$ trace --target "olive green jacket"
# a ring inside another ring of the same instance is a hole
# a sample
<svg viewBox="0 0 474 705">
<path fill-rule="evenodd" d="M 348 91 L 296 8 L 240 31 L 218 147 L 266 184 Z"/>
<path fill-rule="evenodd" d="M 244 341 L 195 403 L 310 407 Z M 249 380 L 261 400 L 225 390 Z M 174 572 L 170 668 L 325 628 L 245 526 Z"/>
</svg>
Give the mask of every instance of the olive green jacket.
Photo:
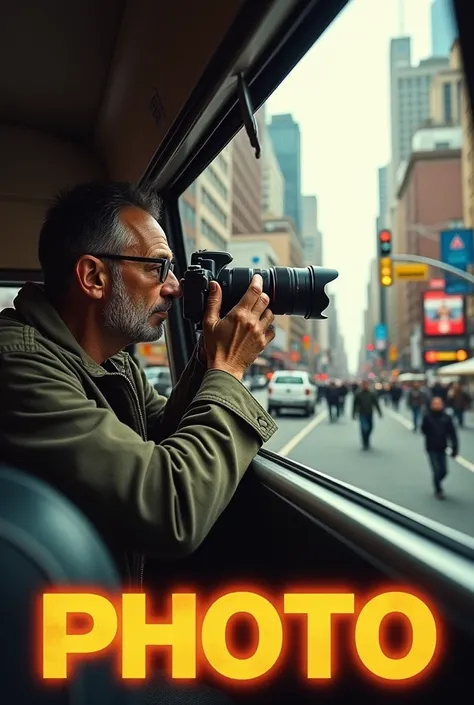
<svg viewBox="0 0 474 705">
<path fill-rule="evenodd" d="M 206 369 L 199 360 L 196 349 L 169 399 L 160 396 L 148 382 L 145 375 L 126 352 L 119 353 L 101 365 L 95 363 L 82 349 L 38 284 L 26 283 L 14 301 L 15 309 L 6 309 L 0 313 L 0 451 L 2 460 L 45 478 L 72 499 L 96 525 L 115 555 L 128 551 L 168 558 L 186 556 L 198 547 L 231 499 L 244 473 L 263 443 L 271 437 L 277 428 L 273 420 L 239 381 L 226 372 Z M 143 570 L 135 561 L 134 575 Z"/>
</svg>

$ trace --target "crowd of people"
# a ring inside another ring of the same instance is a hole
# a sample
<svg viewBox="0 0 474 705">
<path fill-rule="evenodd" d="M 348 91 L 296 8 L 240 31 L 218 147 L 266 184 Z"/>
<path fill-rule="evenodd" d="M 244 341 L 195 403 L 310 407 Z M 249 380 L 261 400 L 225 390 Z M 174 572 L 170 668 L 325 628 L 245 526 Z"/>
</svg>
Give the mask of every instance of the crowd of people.
<svg viewBox="0 0 474 705">
<path fill-rule="evenodd" d="M 425 439 L 425 447 L 432 473 L 435 496 L 440 499 L 444 498 L 443 482 L 447 474 L 447 458 L 446 451 L 450 447 L 450 456 L 455 458 L 459 450 L 459 440 L 456 427 L 463 428 L 465 424 L 465 413 L 472 405 L 472 397 L 465 387 L 458 383 L 443 384 L 438 381 L 431 385 L 426 385 L 416 382 L 405 387 L 396 382 L 383 384 L 377 383 L 372 390 L 368 381 L 364 380 L 359 383 L 354 382 L 332 381 L 318 388 L 318 403 L 326 402 L 328 408 L 329 422 L 334 423 L 345 414 L 346 398 L 351 392 L 353 398 L 352 417 L 359 421 L 363 451 L 370 450 L 370 440 L 374 425 L 373 420 L 375 412 L 382 418 L 382 409 L 384 405 L 398 412 L 403 399 L 411 413 L 414 433 L 421 431 Z"/>
</svg>

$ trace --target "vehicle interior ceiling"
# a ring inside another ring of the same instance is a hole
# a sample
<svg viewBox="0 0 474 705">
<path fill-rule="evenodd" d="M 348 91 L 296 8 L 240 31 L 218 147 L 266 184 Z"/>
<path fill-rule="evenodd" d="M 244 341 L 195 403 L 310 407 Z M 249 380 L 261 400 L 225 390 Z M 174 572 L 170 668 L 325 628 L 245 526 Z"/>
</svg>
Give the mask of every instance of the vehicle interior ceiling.
<svg viewBox="0 0 474 705">
<path fill-rule="evenodd" d="M 178 260 L 178 277 L 186 266 L 177 198 L 243 125 L 235 75 L 243 72 L 256 111 L 345 6 L 348 0 L 215 0 L 159 2 L 152 0 L 84 0 L 66 3 L 48 0 L 47 7 L 32 0 L 21 0 L 4 7 L 0 27 L 0 217 L 3 235 L 0 256 L 0 280 L 9 283 L 41 278 L 36 253 L 37 236 L 45 210 L 57 189 L 95 178 L 153 182 L 165 200 L 164 226 Z M 299 589 L 344 589 L 355 593 L 361 601 L 393 584 L 423 594 L 441 616 L 443 642 L 438 666 L 415 685 L 394 688 L 365 675 L 352 658 L 353 624 L 347 619 L 337 630 L 338 657 L 332 684 L 323 688 L 325 703 L 346 700 L 349 686 L 354 699 L 378 703 L 380 698 L 420 702 L 434 695 L 452 696 L 454 683 L 466 682 L 474 635 L 474 541 L 297 464 L 265 451 L 258 455 L 231 503 L 201 547 L 191 557 L 172 563 L 152 559 L 149 580 L 157 595 L 187 585 L 208 600 L 221 590 L 243 585 L 279 599 L 283 592 Z M 308 683 L 301 673 L 301 656 L 286 657 L 286 671 L 263 685 L 235 688 L 234 697 L 246 702 L 279 702 L 297 694 L 300 702 L 313 702 L 322 686 Z M 175 309 L 170 319 L 167 336 L 171 365 L 175 379 L 191 352 L 195 333 Z M 474 52 L 468 36 L 467 3 L 458 3 L 460 34 L 467 77 L 474 97 Z M 288 627 L 288 638 L 293 645 L 301 644 L 304 630 L 297 620 Z M 393 629 L 394 648 L 400 650 L 406 630 Z"/>
</svg>

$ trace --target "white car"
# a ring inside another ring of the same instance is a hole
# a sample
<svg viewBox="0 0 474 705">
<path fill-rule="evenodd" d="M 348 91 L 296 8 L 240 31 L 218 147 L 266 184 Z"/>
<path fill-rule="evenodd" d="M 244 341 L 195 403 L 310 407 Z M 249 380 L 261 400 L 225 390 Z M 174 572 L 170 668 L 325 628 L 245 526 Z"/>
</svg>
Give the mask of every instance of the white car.
<svg viewBox="0 0 474 705">
<path fill-rule="evenodd" d="M 267 406 L 269 414 L 275 412 L 278 416 L 283 408 L 304 410 L 306 416 L 310 416 L 314 414 L 316 403 L 316 388 L 309 374 L 304 371 L 278 371 L 273 374 L 268 386 L 268 401 Z"/>
</svg>

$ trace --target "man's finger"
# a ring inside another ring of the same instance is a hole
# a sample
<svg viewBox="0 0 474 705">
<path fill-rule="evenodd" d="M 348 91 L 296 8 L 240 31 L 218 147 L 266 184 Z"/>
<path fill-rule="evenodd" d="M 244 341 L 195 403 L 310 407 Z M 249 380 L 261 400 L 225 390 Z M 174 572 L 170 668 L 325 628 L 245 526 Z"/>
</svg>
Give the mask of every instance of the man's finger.
<svg viewBox="0 0 474 705">
<path fill-rule="evenodd" d="M 238 305 L 247 308 L 251 310 L 261 295 L 263 288 L 263 281 L 262 276 L 258 274 L 253 276 L 249 287 Z"/>
<path fill-rule="evenodd" d="M 212 326 L 220 317 L 220 311 L 222 300 L 222 292 L 219 284 L 215 281 L 210 281 L 210 293 L 208 297 L 206 309 L 203 321 L 206 325 Z"/>
</svg>

